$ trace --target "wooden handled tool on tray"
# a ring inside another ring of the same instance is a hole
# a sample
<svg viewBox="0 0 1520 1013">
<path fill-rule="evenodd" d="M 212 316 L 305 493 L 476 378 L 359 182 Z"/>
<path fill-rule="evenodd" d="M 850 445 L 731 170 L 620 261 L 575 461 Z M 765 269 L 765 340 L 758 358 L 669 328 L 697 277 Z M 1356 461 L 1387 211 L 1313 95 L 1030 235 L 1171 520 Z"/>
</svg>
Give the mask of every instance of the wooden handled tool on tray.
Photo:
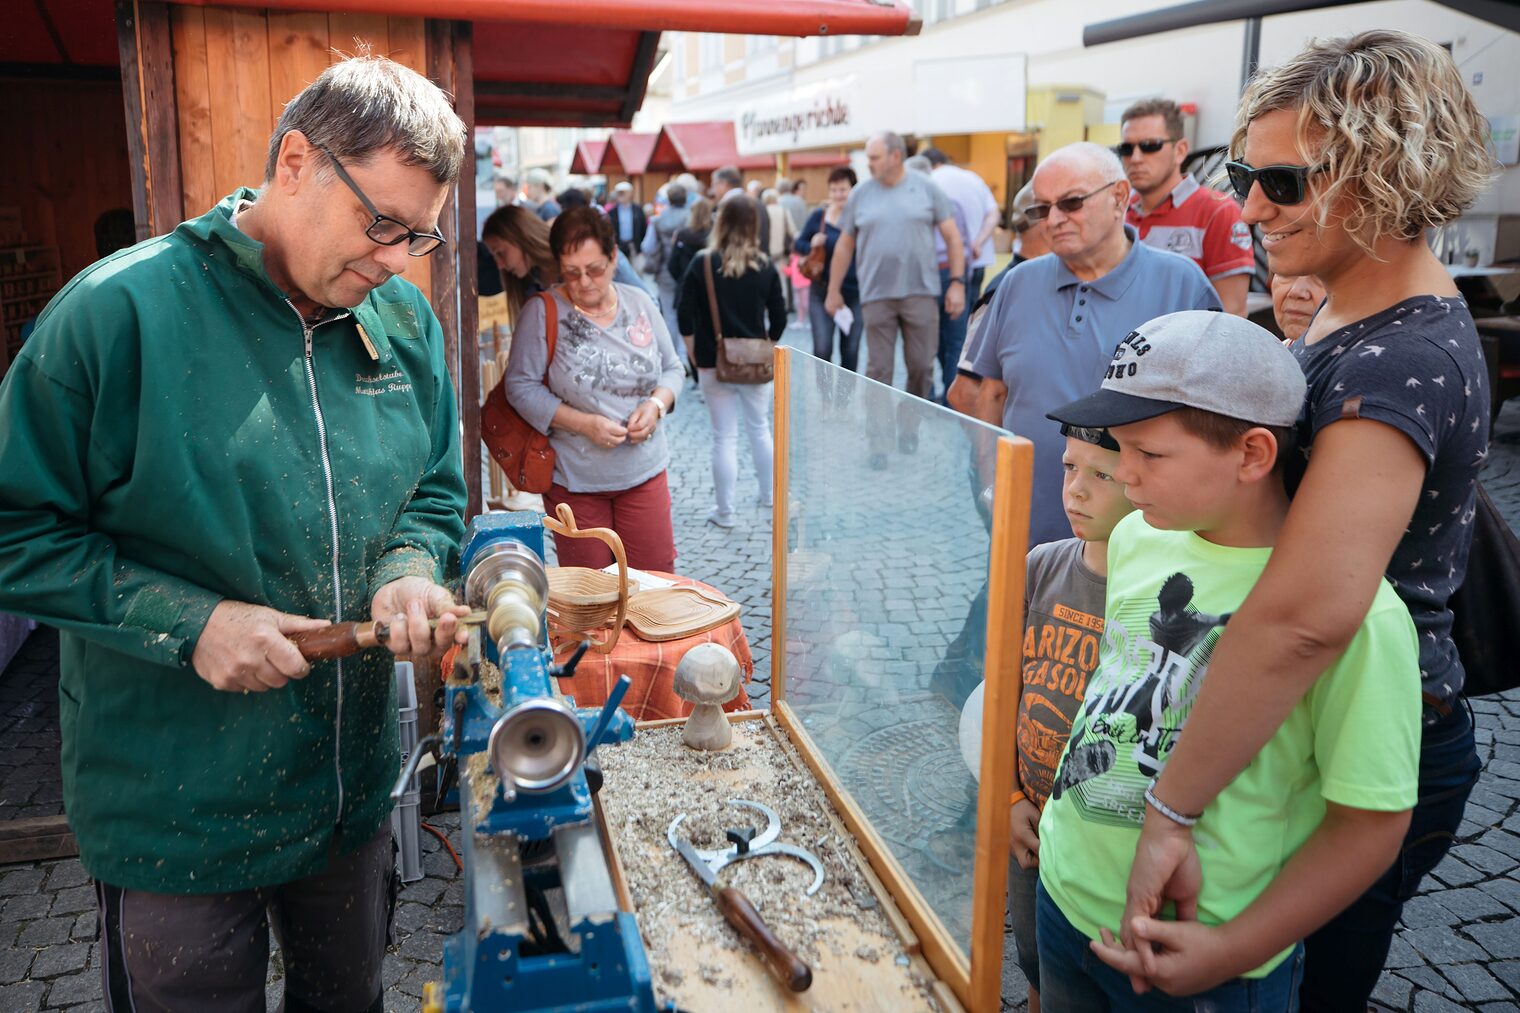
<svg viewBox="0 0 1520 1013">
<path fill-rule="evenodd" d="M 347 657 L 366 649 L 385 645 L 389 639 L 390 624 L 378 621 L 337 623 L 321 629 L 289 635 L 289 639 L 307 660 L 331 660 Z M 460 625 L 479 624 L 485 622 L 486 614 L 482 610 L 459 618 Z M 429 619 L 429 628 L 436 628 L 438 619 Z"/>
<path fill-rule="evenodd" d="M 719 885 L 710 866 L 685 839 L 676 839 L 675 847 L 707 887 L 717 906 L 727 922 L 758 949 L 771 972 L 792 992 L 806 991 L 812 984 L 812 969 L 774 935 L 744 893 L 733 887 Z"/>
</svg>

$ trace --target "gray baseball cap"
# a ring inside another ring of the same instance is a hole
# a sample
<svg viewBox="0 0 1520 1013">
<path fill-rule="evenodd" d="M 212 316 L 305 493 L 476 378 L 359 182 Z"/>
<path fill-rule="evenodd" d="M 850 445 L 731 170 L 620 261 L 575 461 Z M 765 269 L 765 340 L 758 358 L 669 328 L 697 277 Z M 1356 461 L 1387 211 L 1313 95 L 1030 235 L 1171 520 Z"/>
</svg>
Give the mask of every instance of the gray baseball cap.
<svg viewBox="0 0 1520 1013">
<path fill-rule="evenodd" d="M 1051 411 L 1046 417 L 1073 427 L 1106 428 L 1147 420 L 1185 406 L 1264 426 L 1289 427 L 1297 421 L 1306 395 L 1306 380 L 1291 352 L 1267 330 L 1242 318 L 1222 312 L 1191 310 L 1155 317 L 1127 335 L 1116 348 L 1098 392 Z"/>
</svg>

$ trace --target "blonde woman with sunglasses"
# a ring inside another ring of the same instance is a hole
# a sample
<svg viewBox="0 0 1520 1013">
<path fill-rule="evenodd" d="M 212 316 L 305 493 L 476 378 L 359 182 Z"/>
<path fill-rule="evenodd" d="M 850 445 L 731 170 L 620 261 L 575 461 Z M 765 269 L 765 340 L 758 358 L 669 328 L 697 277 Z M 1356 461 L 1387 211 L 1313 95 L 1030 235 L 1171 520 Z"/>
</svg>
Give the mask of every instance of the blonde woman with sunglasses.
<svg viewBox="0 0 1520 1013">
<path fill-rule="evenodd" d="M 1403 904 L 1450 847 L 1479 768 L 1469 711 L 1460 696 L 1464 673 L 1452 640 L 1448 598 L 1463 580 L 1471 538 L 1476 479 L 1489 443 L 1485 369 L 1473 321 L 1450 276 L 1427 246 L 1426 233 L 1457 218 L 1491 182 L 1494 168 L 1485 147 L 1487 127 L 1448 52 L 1422 38 L 1391 30 L 1313 43 L 1283 66 L 1259 72 L 1241 101 L 1228 172 L 1247 223 L 1260 229 L 1271 270 L 1278 275 L 1315 275 L 1325 287 L 1326 301 L 1292 349 L 1307 377 L 1308 392 L 1286 478 L 1295 498 L 1264 573 L 1220 640 L 1186 729 L 1154 787 L 1129 883 L 1123 948 L 1095 947 L 1108 963 L 1130 973 L 1137 985 L 1186 995 L 1251 965 L 1250 945 L 1230 949 L 1196 921 L 1156 921 L 1164 901 L 1187 911 L 1199 893 L 1197 850 L 1186 826 L 1242 770 L 1346 645 L 1385 578 L 1408 606 L 1418 633 L 1424 709 L 1418 801 L 1406 832 L 1367 831 L 1364 848 L 1389 870 L 1359 897 L 1333 860 L 1316 863 L 1315 905 L 1268 905 L 1263 914 L 1306 940 L 1303 1010 L 1363 1010 L 1381 971 Z M 1322 771 L 1326 819 L 1351 819 L 1335 799 L 1348 785 Z"/>
</svg>

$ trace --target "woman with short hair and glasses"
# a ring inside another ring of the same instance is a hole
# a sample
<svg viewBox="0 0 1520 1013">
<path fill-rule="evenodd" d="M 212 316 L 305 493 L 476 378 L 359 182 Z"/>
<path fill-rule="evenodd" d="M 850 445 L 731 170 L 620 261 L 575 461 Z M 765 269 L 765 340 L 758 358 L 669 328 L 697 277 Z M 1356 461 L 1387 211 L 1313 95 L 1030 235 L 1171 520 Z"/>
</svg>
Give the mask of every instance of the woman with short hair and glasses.
<svg viewBox="0 0 1520 1013">
<path fill-rule="evenodd" d="M 549 242 L 561 282 L 526 303 L 519 317 L 503 385 L 507 401 L 531 425 L 548 436 L 557 456 L 553 485 L 545 497 L 549 514 L 562 502 L 571 505 L 580 527 L 611 527 L 622 538 L 630 566 L 672 572 L 675 560 L 667 470 L 670 454 L 659 422 L 673 409 L 683 370 L 659 310 L 644 288 L 613 282 L 618 255 L 611 219 L 592 207 L 566 209 L 551 226 Z M 613 561 L 609 548 L 596 540 L 555 538 L 559 565 L 600 568 Z M 553 300 L 558 327 L 554 361 L 547 361 L 545 300 Z"/>
<path fill-rule="evenodd" d="M 1452 639 L 1448 599 L 1464 578 L 1472 533 L 1477 475 L 1488 448 L 1488 403 L 1484 363 L 1472 318 L 1448 272 L 1427 247 L 1426 233 L 1456 218 L 1492 183 L 1494 167 L 1485 145 L 1488 129 L 1448 52 L 1416 35 L 1381 30 L 1315 43 L 1280 67 L 1259 71 L 1241 101 L 1228 171 L 1248 224 L 1259 227 L 1272 272 L 1318 277 L 1326 300 L 1292 349 L 1308 379 L 1307 399 L 1297 427 L 1299 450 L 1286 458 L 1292 505 L 1265 571 L 1218 641 L 1199 698 L 1153 792 L 1165 805 L 1148 809 L 1130 880 L 1123 930 L 1129 951 L 1098 947 L 1105 960 L 1166 990 L 1238 972 L 1195 923 L 1155 922 L 1165 900 L 1184 908 L 1198 896 L 1198 859 L 1190 830 L 1166 813 L 1199 814 L 1254 756 L 1356 632 L 1380 582 L 1387 579 L 1409 608 L 1418 633 L 1424 712 L 1418 800 L 1404 838 L 1366 840 L 1391 863 L 1385 875 L 1362 896 L 1349 895 L 1332 864 L 1322 869 L 1322 904 L 1283 913 L 1305 937 L 1304 1010 L 1362 1010 L 1379 977 L 1403 904 L 1451 846 L 1479 768 L 1470 713 L 1461 698 L 1464 671 Z M 1340 786 L 1327 776 L 1324 791 L 1330 812 Z"/>
</svg>

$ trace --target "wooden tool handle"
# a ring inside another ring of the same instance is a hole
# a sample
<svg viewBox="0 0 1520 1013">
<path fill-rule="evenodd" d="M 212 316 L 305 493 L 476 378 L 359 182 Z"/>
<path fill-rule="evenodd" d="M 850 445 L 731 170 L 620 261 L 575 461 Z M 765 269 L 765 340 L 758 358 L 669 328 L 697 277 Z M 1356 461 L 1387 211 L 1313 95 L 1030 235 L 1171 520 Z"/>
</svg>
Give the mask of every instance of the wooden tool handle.
<svg viewBox="0 0 1520 1013">
<path fill-rule="evenodd" d="M 749 940 L 760 950 L 773 973 L 793 992 L 805 992 L 812 984 L 812 970 L 774 935 L 745 895 L 734 887 L 719 887 L 713 890 L 717 905 L 730 925 Z"/>
<path fill-rule="evenodd" d="M 368 648 L 377 646 L 383 638 L 377 635 L 376 622 L 345 622 L 308 632 L 293 634 L 289 638 L 307 660 L 330 660 L 346 657 Z"/>
</svg>

